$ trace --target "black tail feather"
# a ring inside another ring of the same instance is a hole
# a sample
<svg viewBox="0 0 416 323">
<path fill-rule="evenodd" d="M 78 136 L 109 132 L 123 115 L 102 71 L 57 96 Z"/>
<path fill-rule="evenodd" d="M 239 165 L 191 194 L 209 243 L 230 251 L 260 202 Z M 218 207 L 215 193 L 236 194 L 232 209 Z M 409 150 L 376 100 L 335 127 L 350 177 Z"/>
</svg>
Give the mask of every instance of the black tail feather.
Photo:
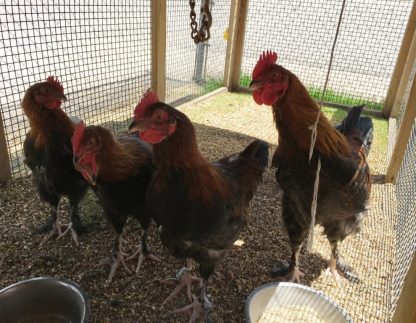
<svg viewBox="0 0 416 323">
<path fill-rule="evenodd" d="M 361 140 L 364 147 L 366 151 L 367 156 L 370 150 L 373 137 L 373 123 L 371 119 L 367 116 L 361 116 L 362 111 L 365 105 L 360 105 L 352 108 L 348 113 L 347 117 L 343 119 L 341 123 L 336 125 L 335 128 L 339 131 L 346 136 L 356 136 Z"/>
<path fill-rule="evenodd" d="M 266 167 L 268 164 L 269 151 L 269 147 L 267 143 L 261 140 L 257 139 L 249 144 L 241 154 L 241 156 L 247 156 L 254 157 L 259 163 L 262 167 Z"/>
</svg>

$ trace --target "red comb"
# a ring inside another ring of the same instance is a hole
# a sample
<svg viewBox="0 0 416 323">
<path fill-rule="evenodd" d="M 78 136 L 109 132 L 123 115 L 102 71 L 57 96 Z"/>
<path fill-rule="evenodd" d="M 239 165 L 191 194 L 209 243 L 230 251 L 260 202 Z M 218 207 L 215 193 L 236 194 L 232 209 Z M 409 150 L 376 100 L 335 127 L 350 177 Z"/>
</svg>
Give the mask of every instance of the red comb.
<svg viewBox="0 0 416 323">
<path fill-rule="evenodd" d="M 59 93 L 63 94 L 64 93 L 64 89 L 62 85 L 59 81 L 57 77 L 56 79 L 54 76 L 50 76 L 47 78 L 47 82 L 56 89 Z"/>
<path fill-rule="evenodd" d="M 84 132 L 85 128 L 85 124 L 81 121 L 76 127 L 72 137 L 71 139 L 73 152 L 75 154 L 78 152 Z"/>
<path fill-rule="evenodd" d="M 258 78 L 267 67 L 268 66 L 276 63 L 278 57 L 276 52 L 273 52 L 269 50 L 265 51 L 261 54 L 257 63 L 253 70 L 252 75 L 252 79 L 254 80 Z"/>
<path fill-rule="evenodd" d="M 142 119 L 145 115 L 145 114 L 147 107 L 159 102 L 159 100 L 156 93 L 148 89 L 139 102 L 134 111 L 134 119 Z"/>
</svg>

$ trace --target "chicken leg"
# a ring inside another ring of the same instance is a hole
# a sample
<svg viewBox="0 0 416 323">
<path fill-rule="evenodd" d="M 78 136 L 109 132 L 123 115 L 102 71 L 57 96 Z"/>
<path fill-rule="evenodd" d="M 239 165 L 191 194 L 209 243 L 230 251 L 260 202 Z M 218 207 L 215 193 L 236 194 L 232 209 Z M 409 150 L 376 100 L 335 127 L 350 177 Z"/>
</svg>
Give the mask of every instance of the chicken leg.
<svg viewBox="0 0 416 323">
<path fill-rule="evenodd" d="M 328 262 L 328 267 L 325 272 L 325 274 L 329 275 L 333 275 L 332 276 L 338 288 L 340 285 L 341 278 L 340 275 L 337 269 L 338 251 L 337 250 L 337 242 L 336 240 L 334 241 L 330 241 L 331 250 L 331 254 L 330 258 Z"/>
<path fill-rule="evenodd" d="M 147 245 L 147 240 L 148 230 L 145 230 L 145 231 L 141 239 L 141 243 L 138 247 L 137 251 L 127 258 L 126 261 L 128 261 L 137 257 L 138 259 L 136 270 L 135 269 L 136 275 L 140 270 L 141 266 L 144 260 L 149 259 L 151 259 L 155 261 L 160 262 L 160 259 L 155 256 L 151 253 L 150 249 Z"/>
<path fill-rule="evenodd" d="M 300 278 L 304 276 L 304 273 L 299 270 L 299 256 L 302 245 L 301 243 L 300 245 L 293 247 L 292 248 L 292 252 L 291 261 L 289 267 L 289 273 L 282 278 L 286 281 L 300 283 Z"/>
<path fill-rule="evenodd" d="M 211 302 L 208 299 L 205 294 L 207 284 L 206 280 L 203 280 L 203 287 L 201 288 L 201 292 L 199 298 L 192 294 L 192 303 L 182 308 L 175 310 L 171 312 L 173 314 L 186 312 L 184 313 L 190 313 L 190 318 L 188 323 L 196 322 L 196 319 L 203 318 L 205 322 L 210 322 L 209 316 L 209 312 L 210 312 L 213 306 Z"/>
<path fill-rule="evenodd" d="M 332 276 L 338 288 L 339 287 L 343 277 L 350 281 L 354 283 L 359 282 L 359 278 L 355 272 L 354 272 L 352 267 L 345 263 L 340 259 L 337 246 L 338 242 L 337 240 L 330 240 L 331 251 L 331 255 L 328 263 L 328 267 L 324 273 L 328 275 L 332 275 Z"/>
<path fill-rule="evenodd" d="M 128 268 L 125 262 L 127 259 L 128 254 L 124 253 L 122 250 L 122 233 L 118 234 L 117 232 L 113 251 L 112 258 L 112 263 L 109 276 L 107 280 L 108 282 L 112 282 L 112 280 L 119 265 L 121 264 L 126 271 L 130 274 L 131 274 L 131 272 Z"/>
<path fill-rule="evenodd" d="M 206 296 L 206 292 L 207 288 L 208 280 L 214 270 L 214 265 L 200 265 L 200 272 L 202 277 L 202 285 L 200 289 L 199 297 L 192 295 L 192 300 L 191 304 L 179 309 L 175 310 L 171 312 L 172 314 L 185 312 L 190 314 L 190 318 L 188 322 L 191 323 L 196 322 L 196 320 L 201 318 L 206 322 L 211 322 L 209 314 L 213 306 Z"/>
<path fill-rule="evenodd" d="M 72 223 L 66 224 L 61 224 L 59 216 L 57 210 L 57 206 L 53 205 L 51 209 L 50 217 L 45 224 L 39 226 L 35 229 L 41 233 L 46 233 L 45 237 L 41 240 L 40 246 L 42 246 L 51 238 L 55 235 L 58 235 L 57 240 L 62 238 L 69 232 L 71 232 L 74 243 L 79 247 L 79 241 L 78 236 L 76 232 L 73 228 Z"/>
<path fill-rule="evenodd" d="M 190 271 L 192 267 L 191 260 L 189 257 L 186 261 L 186 266 L 179 270 L 175 278 L 170 278 L 160 281 L 160 283 L 172 286 L 176 286 L 175 287 L 171 294 L 163 301 L 162 306 L 164 305 L 178 295 L 181 290 L 186 287 L 187 296 L 189 301 L 193 300 L 191 291 L 191 287 L 193 283 L 199 283 L 201 288 L 201 279 L 197 277 L 191 275 Z"/>
</svg>

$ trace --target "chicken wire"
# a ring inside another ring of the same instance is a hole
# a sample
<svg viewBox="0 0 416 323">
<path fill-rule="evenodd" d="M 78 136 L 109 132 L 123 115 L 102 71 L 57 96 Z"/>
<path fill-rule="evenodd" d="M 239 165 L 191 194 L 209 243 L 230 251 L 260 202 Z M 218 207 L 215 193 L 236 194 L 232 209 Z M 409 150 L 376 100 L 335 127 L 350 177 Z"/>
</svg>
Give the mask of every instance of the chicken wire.
<svg viewBox="0 0 416 323">
<path fill-rule="evenodd" d="M 123 2 L 117 1 L 47 1 L 43 0 L 21 1 L 6 0 L 0 2 L 0 59 L 1 63 L 0 84 L 0 102 L 11 166 L 13 174 L 25 174 L 27 170 L 23 166 L 22 146 L 29 124 L 20 107 L 20 102 L 26 89 L 34 83 L 45 80 L 50 75 L 56 75 L 64 86 L 69 101 L 62 107 L 67 114 L 77 116 L 89 123 L 105 124 L 114 130 L 117 120 L 123 120 L 131 116 L 132 109 L 143 91 L 151 85 L 151 66 L 150 1 L 144 0 Z"/>
<path fill-rule="evenodd" d="M 347 0 L 334 55 L 325 101 L 349 106 L 364 103 L 370 108 L 380 110 L 388 89 L 413 1 L 379 0 Z M 313 97 L 320 99 L 323 89 L 331 52 L 343 0 L 294 0 L 271 1 L 262 0 L 260 1 L 250 1 L 247 20 L 240 85 L 245 87 L 249 84 L 251 72 L 256 63 L 261 52 L 267 49 L 276 51 L 279 57 L 278 62 L 296 74 L 308 88 Z"/>
<path fill-rule="evenodd" d="M 231 1 L 221 0 L 210 1 L 210 5 L 213 23 L 210 30 L 211 38 L 206 42 L 196 45 L 191 37 L 190 16 L 190 7 L 188 1 L 181 1 L 167 0 L 167 34 L 166 73 L 167 78 L 166 83 L 166 101 L 176 106 L 215 89 L 223 85 L 224 68 L 227 44 L 226 35 L 229 19 Z M 197 14 L 197 21 L 199 27 L 199 20 L 200 14 L 199 9 L 205 0 L 196 1 L 195 11 Z"/>
<path fill-rule="evenodd" d="M 45 80 L 49 75 L 57 75 L 62 82 L 69 101 L 62 107 L 70 115 L 76 115 L 88 123 L 103 124 L 113 130 L 121 125 L 117 121 L 125 120 L 130 117 L 134 106 L 143 92 L 151 85 L 151 4 L 150 0 L 132 1 L 68 1 L 60 3 L 42 0 L 21 2 L 8 0 L 0 2 L 1 27 L 0 32 L 0 57 L 1 63 L 0 84 L 0 103 L 12 172 L 15 176 L 26 174 L 27 170 L 24 166 L 22 146 L 29 125 L 20 107 L 20 102 L 26 89 L 34 83 Z M 206 43 L 195 45 L 191 38 L 190 19 L 190 9 L 188 1 L 167 1 L 167 70 L 166 102 L 177 105 L 222 86 L 227 41 L 224 34 L 228 26 L 231 1 L 210 1 L 214 24 L 211 29 L 211 39 Z M 195 8 L 198 20 L 201 1 L 197 1 Z"/>
<path fill-rule="evenodd" d="M 397 115 L 396 122 L 397 130 L 398 130 L 401 124 L 402 118 L 404 114 L 407 104 L 409 97 L 410 91 L 412 84 L 413 81 L 416 75 L 416 62 L 415 62 L 409 75 L 409 78 L 407 83 L 399 111 Z"/>
<path fill-rule="evenodd" d="M 395 254 L 393 266 L 391 296 L 391 307 L 390 316 L 392 317 L 396 308 L 405 279 L 416 250 L 416 234 L 414 229 L 416 225 L 416 175 L 416 120 L 413 125 L 402 163 L 396 181 L 397 218 L 396 229 L 396 241 Z M 411 86 L 416 76 L 416 64 L 414 64 L 408 80 L 400 109 L 398 114 L 396 123 L 398 132 L 402 122 L 404 113 L 408 103 Z"/>
<path fill-rule="evenodd" d="M 397 211 L 398 215 L 396 227 L 396 246 L 392 277 L 391 306 L 391 317 L 396 307 L 398 299 L 402 290 L 405 278 L 408 271 L 416 250 L 416 233 L 415 229 L 416 225 L 416 175 L 416 122 L 414 122 L 412 132 L 406 150 L 402 164 L 398 174 L 396 187 L 397 207 Z"/>
</svg>

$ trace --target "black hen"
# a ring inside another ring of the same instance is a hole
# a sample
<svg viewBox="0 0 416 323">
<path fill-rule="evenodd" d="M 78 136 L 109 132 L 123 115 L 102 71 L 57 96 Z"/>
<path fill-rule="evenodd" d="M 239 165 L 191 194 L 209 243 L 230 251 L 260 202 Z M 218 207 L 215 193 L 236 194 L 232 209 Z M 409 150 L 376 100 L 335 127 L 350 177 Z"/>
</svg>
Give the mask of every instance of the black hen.
<svg viewBox="0 0 416 323">
<path fill-rule="evenodd" d="M 145 192 L 155 169 L 152 160 L 152 151 L 150 145 L 140 140 L 135 135 L 123 136 L 115 140 L 109 130 L 99 126 L 90 126 L 86 127 L 80 123 L 73 136 L 74 162 L 76 168 L 83 174 L 84 178 L 88 181 L 98 197 L 105 214 L 117 233 L 114 246 L 113 263 L 108 280 L 111 281 L 120 262 L 128 272 L 125 262 L 125 255 L 122 250 L 122 232 L 127 219 L 130 216 L 138 220 L 145 231 L 142 237 L 141 245 L 136 253 L 139 259 L 136 272 L 140 269 L 141 264 L 145 257 L 156 258 L 151 255 L 146 244 L 147 230 L 152 219 L 145 208 Z"/>
<path fill-rule="evenodd" d="M 71 137 L 74 130 L 74 124 L 62 110 L 60 106 L 62 101 L 66 100 L 62 86 L 54 77 L 49 77 L 47 81 L 33 85 L 26 91 L 22 103 L 22 107 L 29 120 L 31 130 L 27 133 L 24 145 L 25 164 L 31 169 L 33 182 L 41 200 L 48 203 L 51 207 L 50 217 L 45 224 L 38 227 L 38 231 L 48 233 L 43 242 L 57 232 L 60 237 L 66 232 L 71 231 L 75 242 L 78 244 L 78 234 L 85 230 L 78 213 L 78 205 L 86 193 L 88 185 L 74 168 L 72 161 L 73 157 L 71 143 Z M 68 197 L 71 209 L 71 222 L 64 232 L 57 213 L 58 203 L 63 196 Z"/>
<path fill-rule="evenodd" d="M 172 107 L 158 101 L 156 96 L 150 91 L 143 100 L 143 104 L 135 111 L 136 128 L 140 130 L 140 137 L 154 145 L 154 157 L 157 169 L 147 192 L 147 204 L 160 228 L 160 233 L 163 244 L 173 256 L 182 259 L 193 259 L 200 264 L 199 269 L 203 282 L 200 296 L 195 298 L 190 308 L 194 309 L 192 321 L 204 310 L 206 315 L 211 305 L 205 295 L 208 280 L 220 261 L 238 238 L 246 223 L 248 205 L 259 184 L 268 160 L 268 144 L 259 140 L 254 141 L 241 153 L 210 163 L 200 153 L 197 147 L 194 127 L 186 115 Z M 195 278 L 184 274 L 180 279 L 180 286 L 189 286 Z M 180 291 L 178 286 L 167 300 Z"/>
</svg>

